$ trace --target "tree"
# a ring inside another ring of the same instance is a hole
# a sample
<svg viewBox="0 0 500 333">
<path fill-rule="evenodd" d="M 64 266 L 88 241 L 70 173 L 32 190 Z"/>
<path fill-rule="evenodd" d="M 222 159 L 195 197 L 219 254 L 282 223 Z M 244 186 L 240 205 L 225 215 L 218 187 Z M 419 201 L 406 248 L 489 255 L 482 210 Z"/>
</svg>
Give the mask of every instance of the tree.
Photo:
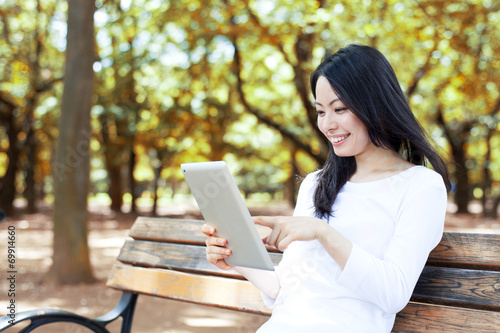
<svg viewBox="0 0 500 333">
<path fill-rule="evenodd" d="M 288 0 L 261 1 L 247 0 L 107 1 L 97 0 L 95 17 L 96 41 L 96 103 L 91 112 L 94 133 L 91 178 L 95 193 L 109 192 L 113 208 L 119 210 L 124 192 L 136 193 L 133 189 L 153 191 L 156 185 L 160 196 L 177 190 L 184 191 L 182 174 L 178 173 L 178 163 L 222 158 L 233 162 L 242 188 L 252 191 L 277 191 L 277 198 L 293 197 L 295 175 L 314 170 L 324 161 L 328 147 L 318 129 L 308 79 L 311 72 L 329 51 L 353 42 L 374 45 L 388 57 L 413 109 L 432 139 L 448 154 L 453 188 L 452 196 L 461 212 L 466 212 L 470 199 L 481 199 L 486 213 L 493 216 L 500 201 L 500 153 L 495 148 L 500 141 L 500 116 L 498 111 L 500 66 L 500 4 L 490 0 L 329 0 L 308 1 Z M 2 208 L 16 197 L 32 197 L 34 179 L 36 188 L 51 194 L 50 162 L 57 130 L 54 119 L 58 119 L 61 84 L 49 85 L 62 77 L 62 50 L 66 3 L 53 0 L 24 0 L 15 6 L 7 4 L 0 11 L 0 105 L 0 204 Z M 262 181 L 273 173 L 273 187 L 265 188 L 270 182 Z M 256 175 L 263 186 L 252 183 Z M 49 88 L 37 96 L 43 86 Z M 263 165 L 273 165 L 273 171 Z"/>
<path fill-rule="evenodd" d="M 18 191 L 23 193 L 28 203 L 28 213 L 34 213 L 35 207 L 37 180 L 42 178 L 38 156 L 42 143 L 47 146 L 41 128 L 34 125 L 41 120 L 35 112 L 42 102 L 53 93 L 54 84 L 62 80 L 59 70 L 59 63 L 55 60 L 60 54 L 53 45 L 48 42 L 49 26 L 57 6 L 53 1 L 47 1 L 42 5 L 40 0 L 24 2 L 18 5 L 6 5 L 0 12 L 2 30 L 0 42 L 0 63 L 4 64 L 0 71 L 0 80 L 2 88 L 0 92 L 0 132 L 5 131 L 7 146 L 6 154 L 8 158 L 5 174 L 0 179 L 0 208 L 4 209 L 8 215 L 13 215 L 13 202 Z M 50 125 L 46 123 L 43 129 L 50 131 Z M 24 182 L 20 184 L 16 180 L 20 175 Z"/>
<path fill-rule="evenodd" d="M 87 198 L 89 190 L 90 156 L 90 140 L 91 136 L 90 121 L 90 114 L 93 92 L 94 32 L 93 22 L 94 8 L 94 3 L 88 1 L 68 0 L 68 26 L 64 88 L 62 100 L 56 161 L 54 165 L 54 173 L 55 183 L 53 263 L 44 280 L 49 283 L 61 284 L 88 283 L 94 281 L 90 265 L 87 237 Z"/>
</svg>

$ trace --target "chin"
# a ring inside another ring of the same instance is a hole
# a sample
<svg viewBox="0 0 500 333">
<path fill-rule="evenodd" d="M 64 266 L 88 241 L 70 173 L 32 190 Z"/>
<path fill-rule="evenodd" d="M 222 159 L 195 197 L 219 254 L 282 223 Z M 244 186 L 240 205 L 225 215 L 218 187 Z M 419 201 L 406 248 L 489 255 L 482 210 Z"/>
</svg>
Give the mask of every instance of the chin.
<svg viewBox="0 0 500 333">
<path fill-rule="evenodd" d="M 345 152 L 337 150 L 334 149 L 334 153 L 339 157 L 350 157 L 354 156 L 354 154 L 350 154 L 347 152 Z"/>
</svg>

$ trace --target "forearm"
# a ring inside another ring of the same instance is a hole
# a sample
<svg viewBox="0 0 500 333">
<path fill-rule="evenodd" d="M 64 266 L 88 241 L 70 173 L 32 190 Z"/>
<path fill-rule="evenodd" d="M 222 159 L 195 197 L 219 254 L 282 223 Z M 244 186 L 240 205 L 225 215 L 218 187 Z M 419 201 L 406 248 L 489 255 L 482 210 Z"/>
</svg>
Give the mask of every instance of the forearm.
<svg viewBox="0 0 500 333">
<path fill-rule="evenodd" d="M 351 252 L 353 244 L 339 232 L 325 223 L 325 224 L 320 225 L 320 227 L 317 239 L 327 252 L 334 260 L 339 266 L 343 270 L 346 264 Z"/>
<path fill-rule="evenodd" d="M 234 270 L 241 274 L 256 287 L 262 292 L 266 295 L 275 300 L 280 290 L 280 286 L 278 278 L 275 271 L 269 271 L 249 268 L 241 267 L 233 267 Z"/>
</svg>

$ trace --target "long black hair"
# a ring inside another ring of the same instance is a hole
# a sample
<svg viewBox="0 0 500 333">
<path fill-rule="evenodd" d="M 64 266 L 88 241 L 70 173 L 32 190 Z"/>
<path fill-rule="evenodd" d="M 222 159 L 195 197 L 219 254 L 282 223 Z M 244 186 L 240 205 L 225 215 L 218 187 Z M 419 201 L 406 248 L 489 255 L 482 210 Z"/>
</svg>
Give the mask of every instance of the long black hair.
<svg viewBox="0 0 500 333">
<path fill-rule="evenodd" d="M 446 166 L 443 160 L 431 146 L 426 137 L 425 132 L 413 114 L 391 66 L 383 54 L 376 49 L 368 46 L 352 44 L 326 57 L 312 74 L 310 80 L 312 92 L 316 99 L 316 82 L 320 76 L 325 76 L 339 98 L 344 104 L 366 127 L 371 141 L 375 146 L 387 148 L 399 153 L 406 160 L 417 165 L 425 165 L 427 160 L 442 177 L 448 191 L 451 187 Z M 331 143 L 330 150 L 326 163 L 318 176 L 318 183 L 314 196 L 314 203 L 317 217 L 324 218 L 332 216 L 332 206 L 340 190 L 356 170 L 355 157 L 340 157 L 335 154 Z"/>
</svg>

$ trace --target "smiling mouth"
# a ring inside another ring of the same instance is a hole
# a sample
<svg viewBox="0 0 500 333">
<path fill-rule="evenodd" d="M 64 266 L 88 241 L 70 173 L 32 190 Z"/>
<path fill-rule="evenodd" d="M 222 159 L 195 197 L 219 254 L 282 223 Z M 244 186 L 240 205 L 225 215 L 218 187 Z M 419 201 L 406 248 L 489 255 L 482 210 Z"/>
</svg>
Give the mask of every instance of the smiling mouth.
<svg viewBox="0 0 500 333">
<path fill-rule="evenodd" d="M 349 134 L 339 137 L 331 138 L 331 142 L 333 143 L 337 143 L 345 139 L 351 135 Z"/>
</svg>

